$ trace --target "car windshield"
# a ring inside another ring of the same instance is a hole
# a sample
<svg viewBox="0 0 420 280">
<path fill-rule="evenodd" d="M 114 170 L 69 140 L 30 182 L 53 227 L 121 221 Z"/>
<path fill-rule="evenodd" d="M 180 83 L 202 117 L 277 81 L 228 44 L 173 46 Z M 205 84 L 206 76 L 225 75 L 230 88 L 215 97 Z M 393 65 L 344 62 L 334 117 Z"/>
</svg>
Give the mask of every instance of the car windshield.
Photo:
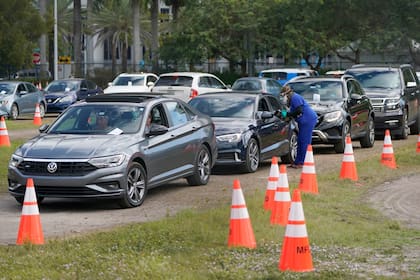
<svg viewBox="0 0 420 280">
<path fill-rule="evenodd" d="M 132 85 L 142 85 L 144 80 L 144 77 L 142 76 L 119 76 L 114 80 L 113 85 L 118 86 L 125 86 L 129 84 L 130 81 Z"/>
<path fill-rule="evenodd" d="M 262 90 L 261 83 L 257 80 L 239 80 L 235 82 L 232 87 L 232 90 L 244 90 L 255 91 Z"/>
<path fill-rule="evenodd" d="M 175 75 L 171 76 L 160 76 L 155 85 L 156 86 L 179 86 L 190 87 L 192 86 L 193 78 L 189 76 Z"/>
<path fill-rule="evenodd" d="M 15 84 L 5 83 L 0 83 L 0 94 L 9 94 L 13 93 L 13 91 L 16 85 Z"/>
<path fill-rule="evenodd" d="M 144 108 L 142 107 L 126 105 L 104 104 L 91 103 L 78 106 L 71 107 L 56 120 L 48 131 L 51 134 L 124 134 L 128 134 L 138 132 L 143 116 Z"/>
<path fill-rule="evenodd" d="M 333 101 L 336 102 L 343 99 L 343 90 L 341 82 L 337 81 L 308 81 L 306 82 L 299 82 L 289 83 L 290 87 L 297 93 L 303 97 L 309 102 Z"/>
<path fill-rule="evenodd" d="M 243 97 L 227 95 L 222 95 L 218 96 L 204 97 L 196 98 L 192 99 L 189 103 L 192 107 L 194 107 L 199 111 L 211 117 L 239 118 L 252 118 L 254 110 L 256 97 L 252 96 Z"/>
<path fill-rule="evenodd" d="M 388 69 L 384 70 L 380 70 L 358 71 L 348 71 L 347 73 L 353 76 L 361 83 L 362 87 L 367 88 L 378 88 L 393 89 L 397 89 L 401 87 L 398 71 L 396 70 L 391 70 Z"/>
<path fill-rule="evenodd" d="M 78 81 L 52 81 L 45 89 L 45 91 L 50 92 L 57 92 L 74 91 L 78 89 L 79 83 Z"/>
</svg>

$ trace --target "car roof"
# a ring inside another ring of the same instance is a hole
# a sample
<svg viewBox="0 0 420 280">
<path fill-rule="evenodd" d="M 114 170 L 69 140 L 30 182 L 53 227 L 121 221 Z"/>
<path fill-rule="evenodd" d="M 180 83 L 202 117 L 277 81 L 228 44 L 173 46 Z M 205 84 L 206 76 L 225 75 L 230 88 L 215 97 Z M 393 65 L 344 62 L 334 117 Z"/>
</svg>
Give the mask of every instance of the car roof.
<svg viewBox="0 0 420 280">
<path fill-rule="evenodd" d="M 251 96 L 249 95 L 258 96 L 256 95 L 263 96 L 274 96 L 271 94 L 267 93 L 263 93 L 259 91 L 239 91 L 231 90 L 233 91 L 225 92 L 227 91 L 213 92 L 208 92 L 201 94 L 196 97 L 194 97 L 194 99 L 197 98 L 209 96 L 218 96 L 222 95 L 227 96 Z"/>
<path fill-rule="evenodd" d="M 117 76 L 117 77 L 130 76 L 137 76 L 141 77 L 147 75 L 152 75 L 157 76 L 156 74 L 152 73 L 147 73 L 142 72 L 138 73 L 121 73 L 118 75 Z"/>
<path fill-rule="evenodd" d="M 174 75 L 183 76 L 190 76 L 194 77 L 199 76 L 214 76 L 212 77 L 216 76 L 210 73 L 202 72 L 172 72 L 168 73 L 164 73 L 159 76 L 176 76 Z"/>
<path fill-rule="evenodd" d="M 353 75 L 345 74 L 339 77 L 333 76 L 320 75 L 322 76 L 301 76 L 294 78 L 290 80 L 285 84 L 287 84 L 295 82 L 308 81 L 338 81 L 342 82 L 347 79 L 354 79 Z"/>
<path fill-rule="evenodd" d="M 345 71 L 348 71 L 360 69 L 374 69 L 383 68 L 394 69 L 398 69 L 406 67 L 413 67 L 409 64 L 355 64 L 350 68 Z"/>
<path fill-rule="evenodd" d="M 274 79 L 269 77 L 241 77 L 243 78 L 239 78 L 235 81 L 244 80 L 272 80 L 278 82 Z"/>
<path fill-rule="evenodd" d="M 268 69 L 260 71 L 265 73 L 268 72 L 283 72 L 296 73 L 300 73 L 313 72 L 315 71 L 311 69 L 301 68 L 277 68 L 273 69 Z"/>
<path fill-rule="evenodd" d="M 167 97 L 163 95 L 154 93 L 153 94 L 146 92 L 144 93 L 118 93 L 104 94 L 88 96 L 85 100 L 87 103 L 94 102 L 114 102 L 137 103 L 142 103 L 148 100 L 156 99 L 177 100 L 179 100 L 175 98 Z"/>
</svg>

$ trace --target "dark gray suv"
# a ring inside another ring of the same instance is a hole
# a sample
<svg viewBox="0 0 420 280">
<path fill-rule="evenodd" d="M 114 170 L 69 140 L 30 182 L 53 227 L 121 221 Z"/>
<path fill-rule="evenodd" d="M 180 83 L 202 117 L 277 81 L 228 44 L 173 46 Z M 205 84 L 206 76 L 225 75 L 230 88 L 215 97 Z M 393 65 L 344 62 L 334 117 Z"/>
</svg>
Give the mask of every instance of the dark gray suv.
<svg viewBox="0 0 420 280">
<path fill-rule="evenodd" d="M 11 157 L 8 170 L 9 193 L 19 202 L 23 202 L 27 178 L 33 179 L 39 202 L 48 197 L 75 198 L 111 198 L 118 199 L 122 207 L 135 207 L 142 204 L 149 189 L 180 178 L 185 178 L 190 185 L 204 185 L 208 183 L 211 169 L 217 157 L 217 150 L 214 125 L 209 117 L 197 112 L 187 104 L 177 99 L 146 95 L 121 93 L 87 97 L 85 102 L 76 103 L 67 109 L 48 128 L 46 125 L 40 128 L 41 134 L 18 147 Z"/>
<path fill-rule="evenodd" d="M 385 129 L 389 129 L 392 135 L 405 140 L 409 134 L 418 134 L 420 130 L 420 84 L 417 76 L 411 65 L 407 64 L 394 66 L 382 65 L 355 65 L 344 73 L 352 75 L 360 82 L 366 93 L 370 98 L 375 111 L 375 134 L 383 135 Z"/>
</svg>

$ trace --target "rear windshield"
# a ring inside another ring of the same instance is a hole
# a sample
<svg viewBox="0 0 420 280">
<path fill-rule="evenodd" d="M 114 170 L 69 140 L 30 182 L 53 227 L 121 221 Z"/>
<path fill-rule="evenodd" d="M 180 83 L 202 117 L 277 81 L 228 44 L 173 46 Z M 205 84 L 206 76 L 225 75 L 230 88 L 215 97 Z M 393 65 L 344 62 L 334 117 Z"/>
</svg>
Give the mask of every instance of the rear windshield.
<svg viewBox="0 0 420 280">
<path fill-rule="evenodd" d="M 189 76 L 184 76 L 178 75 L 180 76 L 173 75 L 175 76 L 160 76 L 155 85 L 156 86 L 177 86 L 192 87 L 193 78 Z"/>
<path fill-rule="evenodd" d="M 129 84 L 130 81 L 132 85 L 142 85 L 143 83 L 144 77 L 134 76 L 118 76 L 113 83 L 114 85 L 119 86 L 125 86 Z"/>
<path fill-rule="evenodd" d="M 262 89 L 260 81 L 256 80 L 239 80 L 235 82 L 232 87 L 233 90 L 246 90 L 253 91 L 262 90 Z"/>
</svg>

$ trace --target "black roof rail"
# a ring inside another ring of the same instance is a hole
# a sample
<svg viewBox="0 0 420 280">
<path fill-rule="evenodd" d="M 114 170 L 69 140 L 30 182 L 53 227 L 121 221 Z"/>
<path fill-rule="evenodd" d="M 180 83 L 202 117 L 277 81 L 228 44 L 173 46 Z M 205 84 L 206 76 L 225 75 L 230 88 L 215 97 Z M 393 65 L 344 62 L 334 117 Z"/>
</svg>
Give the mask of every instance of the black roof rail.
<svg viewBox="0 0 420 280">
<path fill-rule="evenodd" d="M 84 100 L 87 102 L 130 102 L 141 103 L 147 100 L 161 97 L 163 96 L 159 94 L 143 93 L 113 93 L 111 94 L 101 94 L 97 95 L 89 96 Z"/>
</svg>

